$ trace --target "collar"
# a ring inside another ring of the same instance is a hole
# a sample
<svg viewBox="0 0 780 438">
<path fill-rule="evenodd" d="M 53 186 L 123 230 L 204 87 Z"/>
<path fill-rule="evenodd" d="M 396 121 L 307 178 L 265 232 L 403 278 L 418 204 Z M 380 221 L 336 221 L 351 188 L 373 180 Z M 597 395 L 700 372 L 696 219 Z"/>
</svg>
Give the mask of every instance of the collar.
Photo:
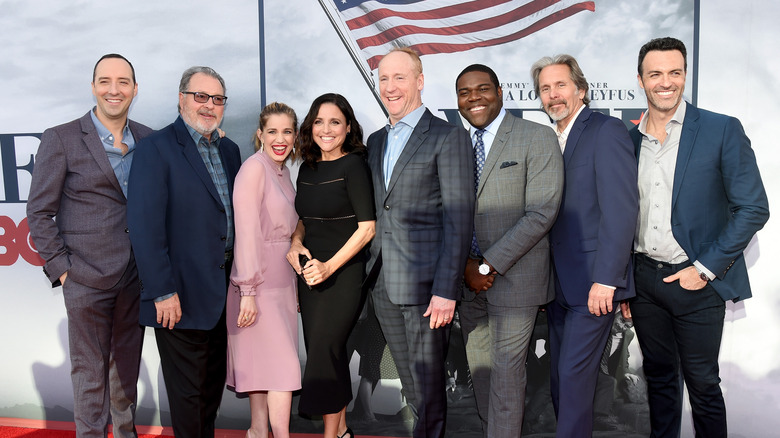
<svg viewBox="0 0 780 438">
<path fill-rule="evenodd" d="M 674 122 L 682 125 L 685 117 L 687 106 L 687 102 L 682 98 L 674 114 L 667 124 Z M 648 117 L 647 118 L 648 109 L 644 114 L 638 126 L 639 132 L 644 135 L 647 136 L 646 126 Z"/>
<path fill-rule="evenodd" d="M 103 142 L 113 144 L 113 134 L 102 123 L 99 119 L 96 114 L 96 105 L 90 112 L 90 114 L 93 124 L 95 127 L 98 135 Z M 123 138 L 126 137 L 129 130 L 129 119 L 126 119 L 125 125 L 123 129 Z"/>
<path fill-rule="evenodd" d="M 506 115 L 506 110 L 502 107 L 499 113 L 495 119 L 488 125 L 483 129 L 490 134 L 497 137 L 498 129 Z M 469 131 L 471 137 L 473 138 L 478 128 L 474 127 L 475 126 L 470 126 Z"/>
<path fill-rule="evenodd" d="M 416 109 L 412 111 L 397 122 L 395 126 L 390 122 L 389 117 L 387 121 L 386 128 L 388 130 L 402 123 L 412 128 L 416 127 L 417 124 L 421 118 L 425 111 L 425 107 L 426 106 L 422 105 Z"/>
</svg>

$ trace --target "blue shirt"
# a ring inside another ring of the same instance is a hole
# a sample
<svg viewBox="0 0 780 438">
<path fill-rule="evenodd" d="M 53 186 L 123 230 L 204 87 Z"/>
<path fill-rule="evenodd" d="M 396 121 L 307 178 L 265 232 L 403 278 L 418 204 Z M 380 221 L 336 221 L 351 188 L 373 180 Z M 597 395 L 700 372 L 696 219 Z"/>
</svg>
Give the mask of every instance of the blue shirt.
<svg viewBox="0 0 780 438">
<path fill-rule="evenodd" d="M 114 147 L 114 143 L 115 139 L 113 135 L 100 121 L 96 115 L 94 107 L 90 114 L 98 135 L 100 137 L 110 163 L 125 197 L 127 197 L 127 191 L 129 174 L 132 163 L 133 153 L 135 149 L 135 142 L 127 120 L 123 130 L 122 137 L 122 141 L 128 148 L 128 152 L 123 155 L 121 150 Z"/>
<path fill-rule="evenodd" d="M 385 186 L 387 190 L 393 169 L 399 157 L 410 137 L 414 129 L 421 118 L 425 111 L 424 105 L 422 105 L 411 112 L 397 122 L 394 127 L 388 120 L 386 128 L 388 134 L 384 157 L 383 173 Z"/>
<path fill-rule="evenodd" d="M 221 139 L 216 131 L 212 132 L 210 138 L 206 138 L 199 133 L 185 122 L 185 126 L 197 146 L 198 151 L 219 194 L 221 200 L 225 209 L 227 224 L 226 250 L 233 249 L 234 234 L 233 213 L 228 184 L 226 176 L 219 151 L 219 143 Z"/>
</svg>

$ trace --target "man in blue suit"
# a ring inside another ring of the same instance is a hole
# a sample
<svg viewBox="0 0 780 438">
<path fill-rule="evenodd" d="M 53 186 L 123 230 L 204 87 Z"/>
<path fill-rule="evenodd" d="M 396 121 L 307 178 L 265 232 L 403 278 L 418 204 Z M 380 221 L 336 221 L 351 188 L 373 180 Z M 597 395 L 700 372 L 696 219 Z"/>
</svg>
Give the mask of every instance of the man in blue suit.
<svg viewBox="0 0 780 438">
<path fill-rule="evenodd" d="M 615 303 L 633 296 L 634 288 L 630 262 L 631 248 L 638 213 L 637 172 L 633 146 L 621 120 L 591 110 L 588 106 L 588 84 L 576 60 L 568 55 L 559 55 L 554 58 L 545 57 L 535 63 L 531 71 L 536 92 L 540 96 L 544 110 L 556 123 L 556 133 L 563 153 L 565 174 L 564 193 L 558 216 L 550 232 L 550 242 L 556 277 L 556 299 L 547 307 L 551 358 L 551 395 L 558 420 L 557 437 L 591 437 L 593 425 L 593 404 L 600 360 L 613 322 Z"/>
<path fill-rule="evenodd" d="M 147 137 L 139 145 L 130 177 L 128 204 L 128 224 L 142 284 L 141 295 L 140 323 L 154 328 L 171 411 L 174 434 L 181 437 L 213 437 L 215 421 L 225 382 L 227 341 L 225 311 L 228 278 L 231 266 L 234 230 L 231 199 L 234 179 L 240 167 L 240 154 L 237 145 L 227 138 L 220 138 L 216 131 L 222 119 L 226 101 L 224 81 L 218 73 L 207 67 L 192 67 L 184 72 L 179 87 L 179 117 L 174 123 Z"/>
<path fill-rule="evenodd" d="M 681 428 L 682 394 L 680 369 L 688 389 L 696 437 L 727 437 L 725 405 L 719 384 L 718 358 L 725 314 L 725 301 L 750 298 L 751 293 L 743 251 L 769 218 L 768 201 L 749 140 L 738 119 L 699 109 L 682 100 L 687 70 L 686 49 L 681 41 L 668 37 L 651 40 L 640 49 L 638 63 L 638 79 L 647 96 L 648 110 L 638 126 L 630 132 L 638 153 L 640 210 L 635 242 L 635 275 L 637 297 L 624 306 L 624 314 L 632 315 L 644 360 L 643 365 L 648 384 L 652 437 L 678 437 Z"/>
<path fill-rule="evenodd" d="M 372 174 L 377 215 L 377 231 L 371 246 L 371 258 L 366 269 L 376 282 L 372 292 L 376 314 L 397 367 L 406 399 L 416 418 L 413 434 L 415 438 L 439 438 L 444 436 L 446 415 L 445 362 L 452 319 L 460 290 L 473 228 L 474 202 L 474 173 L 470 140 L 466 130 L 435 117 L 423 106 L 421 94 L 424 83 L 421 59 L 412 49 L 402 48 L 389 52 L 379 63 L 379 85 L 381 99 L 389 114 L 388 124 L 371 135 L 367 141 L 368 161 Z"/>
</svg>

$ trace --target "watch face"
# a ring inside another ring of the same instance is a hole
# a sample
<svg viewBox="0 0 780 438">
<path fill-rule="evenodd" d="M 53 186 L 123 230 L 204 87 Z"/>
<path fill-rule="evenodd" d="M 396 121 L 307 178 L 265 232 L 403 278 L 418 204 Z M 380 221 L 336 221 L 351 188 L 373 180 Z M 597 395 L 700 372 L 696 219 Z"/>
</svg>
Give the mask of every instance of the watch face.
<svg viewBox="0 0 780 438">
<path fill-rule="evenodd" d="M 480 274 L 484 275 L 488 275 L 490 273 L 490 269 L 488 265 L 484 263 L 480 265 L 478 269 Z"/>
</svg>

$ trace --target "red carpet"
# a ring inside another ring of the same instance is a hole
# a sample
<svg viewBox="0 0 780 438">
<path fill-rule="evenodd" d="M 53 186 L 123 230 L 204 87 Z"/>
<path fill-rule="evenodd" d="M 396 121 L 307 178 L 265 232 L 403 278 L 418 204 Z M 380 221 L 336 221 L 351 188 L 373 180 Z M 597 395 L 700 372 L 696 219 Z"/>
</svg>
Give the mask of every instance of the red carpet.
<svg viewBox="0 0 780 438">
<path fill-rule="evenodd" d="M 0 438 L 72 438 L 76 436 L 74 422 L 65 422 L 8 418 L 0 418 Z M 139 438 L 173 438 L 173 431 L 170 427 L 150 426 L 137 426 Z M 216 438 L 244 438 L 246 431 L 228 430 L 216 430 Z M 313 438 L 322 436 L 315 434 L 298 434 L 292 433 L 291 438 Z M 108 437 L 114 437 L 110 432 Z"/>
</svg>

